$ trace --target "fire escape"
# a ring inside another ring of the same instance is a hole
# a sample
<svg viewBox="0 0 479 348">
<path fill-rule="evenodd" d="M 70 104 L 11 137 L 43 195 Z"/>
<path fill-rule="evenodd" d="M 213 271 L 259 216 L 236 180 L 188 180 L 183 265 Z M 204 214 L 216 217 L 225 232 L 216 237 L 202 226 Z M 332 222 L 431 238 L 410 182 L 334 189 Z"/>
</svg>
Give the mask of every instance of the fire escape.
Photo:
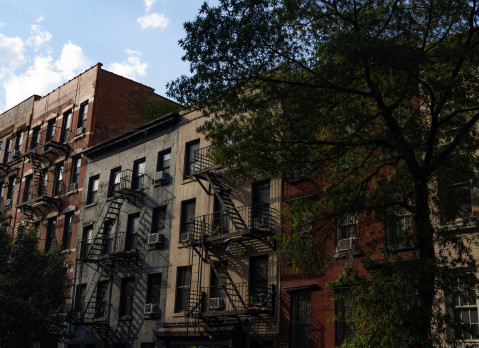
<svg viewBox="0 0 479 348">
<path fill-rule="evenodd" d="M 81 326 L 88 326 L 104 342 L 106 346 L 114 340 L 110 324 L 110 315 L 112 288 L 114 276 L 119 269 L 128 268 L 137 262 L 139 254 L 137 243 L 130 240 L 130 236 L 124 231 L 119 231 L 118 219 L 124 201 L 137 206 L 141 205 L 145 195 L 143 188 L 132 188 L 132 170 L 125 170 L 119 173 L 119 183 L 111 187 L 113 198 L 105 201 L 99 217 L 89 236 L 84 235 L 80 237 L 77 246 L 79 251 L 76 256 L 73 288 L 71 318 L 72 327 L 74 332 Z"/>
<path fill-rule="evenodd" d="M 16 206 L 21 209 L 26 223 L 32 223 L 35 217 L 42 217 L 55 210 L 60 211 L 63 203 L 58 196 L 66 191 L 62 179 L 63 173 L 55 173 L 55 180 L 48 180 L 48 173 L 49 167 L 53 165 L 56 160 L 69 154 L 70 147 L 67 143 L 56 140 L 55 133 L 56 127 L 49 127 L 42 132 L 35 134 L 28 138 L 26 146 L 26 152 L 20 157 L 30 161 L 33 172 L 31 178 L 26 180 L 25 186 L 21 192 L 21 203 Z M 48 186 L 53 186 L 52 190 L 48 190 Z"/>
<path fill-rule="evenodd" d="M 238 281 L 229 271 L 235 268 L 231 258 L 238 245 L 253 245 L 260 243 L 274 249 L 270 238 L 279 230 L 279 212 L 267 206 L 255 206 L 251 205 L 236 207 L 231 198 L 231 192 L 235 192 L 234 186 L 241 178 L 232 171 L 214 164 L 210 155 L 211 147 L 198 149 L 195 153 L 195 165 L 192 175 L 209 195 L 215 196 L 221 209 L 211 214 L 196 217 L 193 221 L 187 223 L 185 231 L 181 236 L 181 242 L 190 247 L 190 265 L 197 264 L 196 271 L 192 275 L 191 284 L 187 301 L 186 316 L 205 323 L 208 329 L 215 329 L 227 324 L 241 324 L 262 314 L 273 314 L 274 310 L 276 293 L 274 284 L 259 286 L 253 284 L 247 280 Z M 210 266 L 214 274 L 215 283 L 205 287 L 206 282 L 202 281 L 202 269 L 203 264 Z"/>
</svg>

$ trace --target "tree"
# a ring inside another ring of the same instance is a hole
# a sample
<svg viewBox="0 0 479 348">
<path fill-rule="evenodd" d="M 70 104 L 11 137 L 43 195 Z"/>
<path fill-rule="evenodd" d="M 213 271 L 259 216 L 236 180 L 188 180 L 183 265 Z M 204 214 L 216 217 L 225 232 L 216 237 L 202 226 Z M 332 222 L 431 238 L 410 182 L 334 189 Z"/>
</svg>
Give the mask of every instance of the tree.
<svg viewBox="0 0 479 348">
<path fill-rule="evenodd" d="M 66 255 L 59 249 L 47 252 L 43 252 L 38 249 L 38 238 L 35 229 L 26 230 L 20 226 L 14 239 L 3 226 L 0 230 L 0 347 L 31 347 L 34 342 L 49 344 L 60 341 L 65 337 L 65 304 L 69 288 L 66 264 Z"/>
<path fill-rule="evenodd" d="M 454 188 L 450 184 L 460 182 L 476 187 L 479 104 L 478 64 L 479 60 L 479 3 L 474 0 L 385 1 L 355 0 L 221 0 L 217 6 L 203 5 L 195 20 L 185 24 L 187 36 L 180 43 L 186 52 L 183 59 L 189 61 L 192 76 L 183 76 L 169 84 L 169 94 L 184 104 L 204 109 L 211 118 L 200 128 L 214 144 L 216 161 L 239 170 L 259 168 L 273 175 L 293 176 L 298 172 L 322 179 L 325 187 L 315 205 L 314 212 L 317 222 L 312 230 L 313 247 L 326 236 L 334 239 L 338 218 L 357 211 L 365 218 L 359 233 L 372 233 L 368 228 L 395 210 L 404 209 L 414 215 L 414 224 L 410 239 L 416 251 L 405 260 L 396 253 L 395 262 L 411 272 L 397 271 L 397 275 L 407 274 L 415 287 L 407 315 L 409 321 L 394 322 L 391 327 L 407 328 L 409 341 L 398 346 L 421 347 L 434 346 L 446 333 L 445 325 L 452 320 L 434 301 L 441 291 L 450 292 L 457 288 L 457 267 L 476 269 L 466 241 L 447 228 L 435 229 L 444 195 L 454 198 Z M 356 343 L 367 347 L 367 331 L 375 326 L 361 325 Z M 283 253 L 298 250 L 292 236 L 284 246 Z M 364 291 L 371 291 L 372 280 L 359 279 Z M 380 245 L 375 245 L 370 254 L 381 252 Z M 389 251 L 382 259 L 391 262 Z M 351 272 L 346 278 L 358 280 Z M 392 277 L 379 277 L 382 283 Z M 296 265 L 301 268 L 301 256 Z"/>
</svg>

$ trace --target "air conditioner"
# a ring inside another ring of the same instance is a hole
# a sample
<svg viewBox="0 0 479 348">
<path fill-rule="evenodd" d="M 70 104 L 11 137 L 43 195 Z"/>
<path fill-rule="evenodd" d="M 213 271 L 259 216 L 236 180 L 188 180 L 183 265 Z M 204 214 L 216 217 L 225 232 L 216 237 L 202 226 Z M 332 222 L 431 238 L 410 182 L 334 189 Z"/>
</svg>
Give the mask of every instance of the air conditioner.
<svg viewBox="0 0 479 348">
<path fill-rule="evenodd" d="M 5 202 L 5 206 L 11 206 L 11 199 L 6 199 Z"/>
<path fill-rule="evenodd" d="M 184 232 L 186 233 L 181 233 L 180 237 L 180 241 L 183 243 L 189 242 L 191 238 L 191 233 L 189 232 Z"/>
<path fill-rule="evenodd" d="M 76 130 L 76 134 L 77 136 L 83 133 L 83 128 L 82 127 L 78 127 Z"/>
<path fill-rule="evenodd" d="M 72 191 L 76 189 L 77 187 L 77 183 L 71 183 L 69 187 L 69 191 Z"/>
<path fill-rule="evenodd" d="M 225 299 L 223 298 L 217 297 L 219 298 L 210 298 L 210 307 L 209 305 L 210 310 L 221 310 L 225 309 Z"/>
<path fill-rule="evenodd" d="M 12 150 L 11 153 L 11 157 L 14 158 L 19 158 L 21 155 L 21 151 L 17 150 Z"/>
<path fill-rule="evenodd" d="M 162 245 L 164 242 L 164 235 L 159 233 L 153 233 L 155 234 L 150 234 L 148 237 L 148 244 L 151 245 Z"/>
<path fill-rule="evenodd" d="M 156 184 L 160 184 L 167 183 L 169 179 L 169 175 L 167 172 L 161 171 L 156 171 L 154 175 L 154 183 Z"/>
<path fill-rule="evenodd" d="M 346 238 L 344 239 L 338 240 L 337 245 L 337 251 L 342 251 L 351 250 L 353 247 L 355 239 L 353 238 Z"/>
<path fill-rule="evenodd" d="M 158 304 L 148 303 L 144 305 L 144 313 L 145 315 L 149 315 L 158 314 L 159 310 L 158 309 Z"/>
</svg>

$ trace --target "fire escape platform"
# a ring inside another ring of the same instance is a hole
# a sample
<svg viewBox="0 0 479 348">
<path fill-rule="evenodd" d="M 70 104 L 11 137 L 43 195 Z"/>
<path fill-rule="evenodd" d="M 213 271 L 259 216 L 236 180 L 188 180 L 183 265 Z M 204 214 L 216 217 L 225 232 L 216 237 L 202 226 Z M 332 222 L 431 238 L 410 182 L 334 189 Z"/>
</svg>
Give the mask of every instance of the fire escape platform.
<svg viewBox="0 0 479 348">
<path fill-rule="evenodd" d="M 60 210 L 62 205 L 61 199 L 52 197 L 46 195 L 42 195 L 44 196 L 37 197 L 31 200 L 26 201 L 21 203 L 16 206 L 16 208 L 20 208 L 32 211 L 36 215 L 44 215 L 55 210 Z"/>
</svg>

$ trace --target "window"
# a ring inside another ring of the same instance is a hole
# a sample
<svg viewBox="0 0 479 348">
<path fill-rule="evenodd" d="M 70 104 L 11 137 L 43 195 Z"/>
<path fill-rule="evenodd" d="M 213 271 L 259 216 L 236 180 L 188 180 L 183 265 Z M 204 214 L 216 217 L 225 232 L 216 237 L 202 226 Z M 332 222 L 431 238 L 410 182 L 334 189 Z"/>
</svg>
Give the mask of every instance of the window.
<svg viewBox="0 0 479 348">
<path fill-rule="evenodd" d="M 451 185 L 443 185 L 440 191 L 440 216 L 441 224 L 456 223 L 469 219 L 472 214 L 472 209 L 471 188 L 469 182 L 464 182 Z"/>
<path fill-rule="evenodd" d="M 61 139 L 60 141 L 64 143 L 68 141 L 69 137 L 70 130 L 71 126 L 72 110 L 69 110 L 63 114 L 63 120 L 61 134 Z"/>
<path fill-rule="evenodd" d="M 355 214 L 353 215 L 347 215 L 340 219 L 338 229 L 337 245 L 336 248 L 339 252 L 353 249 L 355 245 L 357 237 L 357 215 Z"/>
<path fill-rule="evenodd" d="M 86 309 L 85 306 L 86 292 L 87 288 L 87 284 L 85 283 L 83 284 L 81 284 L 77 285 L 76 300 L 77 298 L 75 307 L 77 311 L 81 311 L 82 312 Z"/>
<path fill-rule="evenodd" d="M 86 128 L 86 124 L 88 111 L 88 101 L 84 102 L 80 105 L 80 110 L 77 129 L 80 129 L 81 127 L 81 131 L 77 130 L 77 134 L 80 132 L 85 132 Z"/>
<path fill-rule="evenodd" d="M 25 179 L 25 183 L 23 197 L 23 202 L 29 201 L 32 197 L 31 197 L 33 182 L 33 175 L 27 175 Z"/>
<path fill-rule="evenodd" d="M 0 197 L 2 200 L 4 196 L 5 182 L 0 182 Z"/>
<path fill-rule="evenodd" d="M 258 182 L 253 184 L 252 191 L 253 215 L 253 220 L 254 226 L 260 227 L 264 227 L 268 226 L 271 222 L 270 209 L 270 184 L 269 180 Z"/>
<path fill-rule="evenodd" d="M 132 214 L 128 216 L 127 227 L 125 242 L 125 251 L 132 250 L 136 249 L 137 245 L 137 240 L 139 231 L 140 223 L 140 213 L 135 213 L 137 214 Z"/>
<path fill-rule="evenodd" d="M 62 193 L 63 179 L 64 166 L 63 162 L 59 162 L 61 163 L 56 164 L 55 169 L 54 192 L 53 195 L 56 196 L 61 194 Z"/>
<path fill-rule="evenodd" d="M 113 169 L 112 169 L 110 173 L 110 176 L 108 190 L 108 197 L 112 197 L 114 194 L 114 192 L 118 191 L 120 187 L 120 177 L 121 167 L 117 167 Z"/>
<path fill-rule="evenodd" d="M 214 199 L 214 209 L 213 220 L 214 218 L 213 227 L 213 234 L 221 234 L 228 233 L 228 230 L 230 222 L 227 206 L 221 203 L 221 202 L 215 194 Z M 227 194 L 229 195 L 229 191 Z"/>
<path fill-rule="evenodd" d="M 147 290 L 146 303 L 150 303 L 159 305 L 160 303 L 161 289 L 161 273 L 157 273 L 155 274 L 150 274 L 148 275 L 147 286 Z"/>
<path fill-rule="evenodd" d="M 179 312 L 184 311 L 188 308 L 189 300 L 189 295 L 191 276 L 191 266 L 185 266 L 183 267 L 178 267 L 177 272 L 176 291 L 176 295 L 175 312 Z"/>
<path fill-rule="evenodd" d="M 6 141 L 5 149 L 4 153 L 3 162 L 4 164 L 8 162 L 9 157 L 11 150 L 12 143 L 12 139 L 10 138 L 9 137 Z"/>
<path fill-rule="evenodd" d="M 71 184 L 70 189 L 76 189 L 78 186 L 80 176 L 81 164 L 81 158 L 82 157 L 78 156 L 73 158 L 72 162 L 71 179 Z"/>
<path fill-rule="evenodd" d="M 52 119 L 47 122 L 47 128 L 45 136 L 46 139 L 44 140 L 47 142 L 52 141 L 54 136 L 55 131 L 55 127 L 56 119 Z"/>
<path fill-rule="evenodd" d="M 398 248 L 402 248 L 406 247 L 410 245 L 409 240 L 411 229 L 411 216 L 409 212 L 404 209 L 400 209 L 389 215 L 386 228 L 386 245 Z"/>
<path fill-rule="evenodd" d="M 47 194 L 48 174 L 48 170 L 46 169 L 44 169 L 40 171 L 40 176 L 39 180 L 38 193 L 37 191 L 38 197 L 39 197 L 43 196 Z"/>
<path fill-rule="evenodd" d="M 250 305 L 255 306 L 263 306 L 267 300 L 268 288 L 268 254 L 263 256 L 255 257 L 250 259 L 250 276 L 249 278 L 250 282 L 249 287 Z"/>
<path fill-rule="evenodd" d="M 134 278 L 130 277 L 131 278 L 123 278 L 121 281 L 120 306 L 119 313 L 120 316 L 131 316 L 133 311 L 134 284 Z"/>
<path fill-rule="evenodd" d="M 311 347 L 311 343 L 310 339 L 311 333 L 311 292 L 306 292 L 302 293 L 295 293 L 291 295 L 291 348 L 307 348 Z"/>
<path fill-rule="evenodd" d="M 15 150 L 21 151 L 22 150 L 23 138 L 23 132 L 18 132 L 16 138 L 15 146 Z"/>
<path fill-rule="evenodd" d="M 151 230 L 151 234 L 158 233 L 164 233 L 166 225 L 166 218 L 167 206 L 160 206 L 162 207 L 157 207 L 153 209 L 152 220 Z"/>
<path fill-rule="evenodd" d="M 220 300 L 212 301 L 210 300 L 210 310 L 217 310 L 224 309 L 226 299 L 227 295 L 225 286 L 227 282 L 227 262 L 214 262 L 210 270 L 210 299 L 211 299 L 216 298 Z"/>
<path fill-rule="evenodd" d="M 167 149 L 158 153 L 157 170 L 158 171 L 163 171 L 164 175 L 169 174 L 170 168 L 171 153 L 171 149 Z"/>
<path fill-rule="evenodd" d="M 106 239 L 106 241 L 103 245 L 102 255 L 103 254 L 107 254 L 111 252 L 112 250 L 112 244 L 114 236 L 114 228 L 115 220 L 111 219 L 104 221 L 103 226 L 104 231 L 103 232 Z"/>
<path fill-rule="evenodd" d="M 479 339 L 479 330 L 478 307 L 478 297 L 475 288 L 469 288 L 464 284 L 459 286 L 457 295 L 453 298 L 454 312 L 454 318 L 460 321 L 471 329 L 467 330 L 455 330 L 455 338 L 464 340 Z"/>
<path fill-rule="evenodd" d="M 108 282 L 106 281 L 100 281 L 97 283 L 96 296 L 95 317 L 103 317 L 107 314 L 108 296 Z"/>
<path fill-rule="evenodd" d="M 134 162 L 133 171 L 132 189 L 140 190 L 144 188 L 144 184 L 145 164 L 145 158 L 140 159 Z"/>
<path fill-rule="evenodd" d="M 200 143 L 199 139 L 186 143 L 185 156 L 185 167 L 184 176 L 185 178 L 191 176 L 197 169 L 197 159 L 195 156 L 195 151 L 196 153 L 199 149 L 199 145 Z"/>
<path fill-rule="evenodd" d="M 64 222 L 63 243 L 63 248 L 66 249 L 70 249 L 71 245 L 73 226 L 74 212 L 67 214 L 66 213 Z"/>
<path fill-rule="evenodd" d="M 350 305 L 346 297 L 349 293 L 349 289 L 337 289 L 336 294 L 340 297 L 335 300 L 335 346 L 341 346 L 344 342 L 346 338 L 353 337 L 354 333 L 353 327 L 350 322 L 351 318 L 349 318 L 351 311 Z"/>
<path fill-rule="evenodd" d="M 89 178 L 89 183 L 87 197 L 87 204 L 89 204 L 96 203 L 97 199 L 97 195 L 99 186 L 99 179 L 100 175 L 96 175 Z"/>
<path fill-rule="evenodd" d="M 16 183 L 16 177 L 12 176 L 13 177 L 9 177 L 8 188 L 7 196 L 6 199 L 11 201 L 13 197 L 14 188 Z"/>
<path fill-rule="evenodd" d="M 196 199 L 190 199 L 192 200 L 183 201 L 181 204 L 181 215 L 180 226 L 181 240 L 188 239 L 187 233 L 193 232 L 191 222 L 193 222 L 195 217 Z"/>
<path fill-rule="evenodd" d="M 82 245 L 81 254 L 81 259 L 83 259 L 87 258 L 91 249 L 92 239 L 93 225 L 90 225 L 83 227 Z"/>
<path fill-rule="evenodd" d="M 41 128 L 42 127 L 38 126 L 34 128 L 33 127 L 32 133 L 30 149 L 33 149 L 39 145 L 40 141 L 40 136 Z"/>
<path fill-rule="evenodd" d="M 52 251 L 54 247 L 55 241 L 55 234 L 57 219 L 53 218 L 48 220 L 47 231 L 45 242 L 45 250 L 48 251 Z"/>
</svg>

